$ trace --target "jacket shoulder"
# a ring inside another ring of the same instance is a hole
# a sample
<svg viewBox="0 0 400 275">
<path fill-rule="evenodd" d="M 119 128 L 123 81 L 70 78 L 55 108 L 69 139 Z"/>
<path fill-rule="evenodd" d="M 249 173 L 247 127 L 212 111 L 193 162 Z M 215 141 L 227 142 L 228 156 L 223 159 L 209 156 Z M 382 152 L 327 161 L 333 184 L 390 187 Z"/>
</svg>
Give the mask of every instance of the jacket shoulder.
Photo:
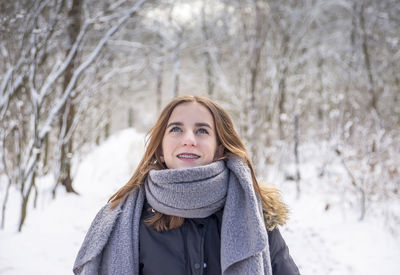
<svg viewBox="0 0 400 275">
<path fill-rule="evenodd" d="M 294 261 L 289 252 L 289 249 L 286 244 L 279 230 L 277 228 L 271 231 L 268 231 L 268 237 L 270 253 L 271 262 L 272 270 L 274 275 L 299 275 L 300 273 L 297 266 Z"/>
</svg>

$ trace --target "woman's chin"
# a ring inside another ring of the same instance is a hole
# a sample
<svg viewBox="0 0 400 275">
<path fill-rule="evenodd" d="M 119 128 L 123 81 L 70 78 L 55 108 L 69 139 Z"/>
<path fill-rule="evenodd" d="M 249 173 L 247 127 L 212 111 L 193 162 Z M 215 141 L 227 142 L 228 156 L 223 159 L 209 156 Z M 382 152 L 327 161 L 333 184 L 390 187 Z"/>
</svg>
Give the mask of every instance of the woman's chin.
<svg viewBox="0 0 400 275">
<path fill-rule="evenodd" d="M 192 168 L 200 166 L 206 165 L 204 162 L 199 159 L 188 160 L 186 159 L 184 160 L 178 160 L 175 166 L 175 169 L 186 168 Z"/>
</svg>

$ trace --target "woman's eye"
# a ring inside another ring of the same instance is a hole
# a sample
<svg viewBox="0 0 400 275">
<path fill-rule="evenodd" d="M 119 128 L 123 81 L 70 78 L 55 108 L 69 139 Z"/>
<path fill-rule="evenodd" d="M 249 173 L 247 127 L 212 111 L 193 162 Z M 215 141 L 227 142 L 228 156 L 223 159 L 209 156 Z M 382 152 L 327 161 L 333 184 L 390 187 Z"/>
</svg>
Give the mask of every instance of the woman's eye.
<svg viewBox="0 0 400 275">
<path fill-rule="evenodd" d="M 197 133 L 202 134 L 208 134 L 208 131 L 204 128 L 199 128 L 197 131 Z"/>
<path fill-rule="evenodd" d="M 170 132 L 181 132 L 182 130 L 178 127 L 172 127 L 170 130 Z"/>
</svg>

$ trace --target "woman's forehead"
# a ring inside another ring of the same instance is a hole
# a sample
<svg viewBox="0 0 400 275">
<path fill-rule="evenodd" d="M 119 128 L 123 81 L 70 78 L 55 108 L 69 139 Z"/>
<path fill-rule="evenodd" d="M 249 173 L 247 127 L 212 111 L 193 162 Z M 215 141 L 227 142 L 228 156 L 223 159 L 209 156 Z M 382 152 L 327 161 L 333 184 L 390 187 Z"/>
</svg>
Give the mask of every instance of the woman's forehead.
<svg viewBox="0 0 400 275">
<path fill-rule="evenodd" d="M 212 126 L 214 125 L 214 120 L 212 115 L 210 111 L 206 107 L 199 103 L 195 102 L 186 102 L 188 103 L 183 103 L 176 106 L 172 112 L 167 124 L 174 123 L 192 123 L 197 124 L 206 123 Z"/>
</svg>

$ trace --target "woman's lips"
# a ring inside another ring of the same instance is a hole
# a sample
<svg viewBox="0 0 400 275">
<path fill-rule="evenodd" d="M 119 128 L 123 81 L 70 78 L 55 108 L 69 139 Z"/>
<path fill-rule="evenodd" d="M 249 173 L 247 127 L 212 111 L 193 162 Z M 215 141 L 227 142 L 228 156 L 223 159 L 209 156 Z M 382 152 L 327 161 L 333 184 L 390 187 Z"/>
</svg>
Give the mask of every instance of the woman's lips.
<svg viewBox="0 0 400 275">
<path fill-rule="evenodd" d="M 192 153 L 180 153 L 182 154 L 178 154 L 177 157 L 181 160 L 188 161 L 192 161 L 197 159 L 201 157 L 200 156 Z"/>
</svg>

